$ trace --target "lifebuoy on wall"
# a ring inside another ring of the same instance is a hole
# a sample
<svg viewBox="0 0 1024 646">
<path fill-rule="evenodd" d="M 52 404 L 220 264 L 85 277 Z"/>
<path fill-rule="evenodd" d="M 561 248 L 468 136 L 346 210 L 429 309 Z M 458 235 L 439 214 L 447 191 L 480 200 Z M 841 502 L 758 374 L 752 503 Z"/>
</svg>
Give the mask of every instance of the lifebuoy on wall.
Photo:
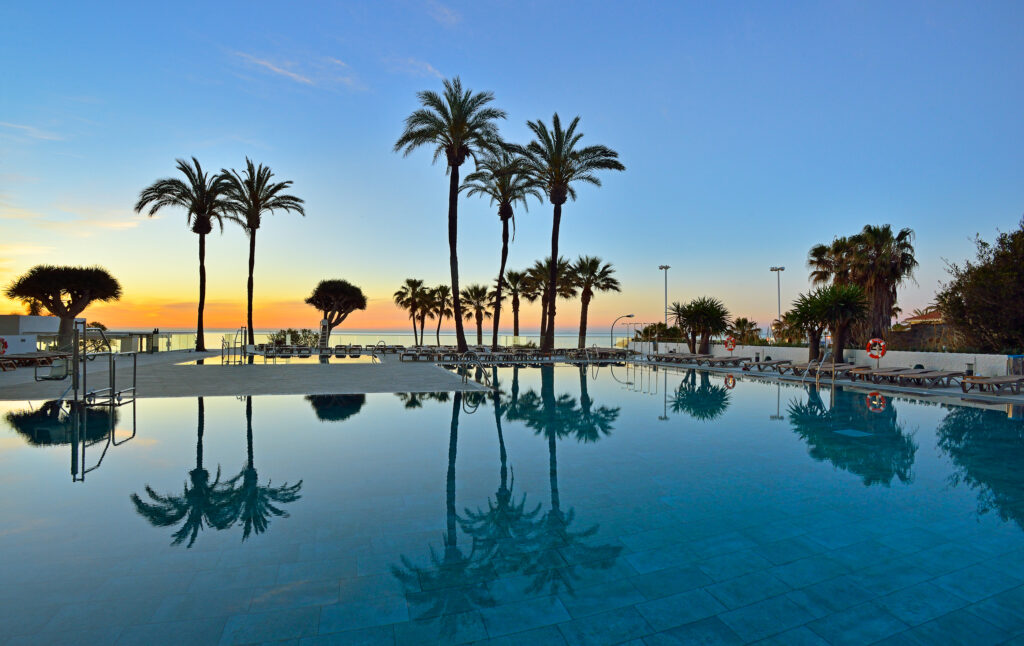
<svg viewBox="0 0 1024 646">
<path fill-rule="evenodd" d="M 867 342 L 867 353 L 871 358 L 880 359 L 886 354 L 886 342 L 880 338 L 873 338 Z"/>
<path fill-rule="evenodd" d="M 725 349 L 731 352 L 735 349 L 736 345 L 736 339 L 731 336 L 727 336 L 724 341 L 724 345 Z"/>
<path fill-rule="evenodd" d="M 1 337 L 0 338 L 0 355 L 1 355 L 5 354 L 8 348 L 8 344 L 5 338 Z"/>
<path fill-rule="evenodd" d="M 873 391 L 866 396 L 866 403 L 868 410 L 875 413 L 879 413 L 884 411 L 887 403 L 885 397 L 880 393 L 876 391 Z"/>
</svg>

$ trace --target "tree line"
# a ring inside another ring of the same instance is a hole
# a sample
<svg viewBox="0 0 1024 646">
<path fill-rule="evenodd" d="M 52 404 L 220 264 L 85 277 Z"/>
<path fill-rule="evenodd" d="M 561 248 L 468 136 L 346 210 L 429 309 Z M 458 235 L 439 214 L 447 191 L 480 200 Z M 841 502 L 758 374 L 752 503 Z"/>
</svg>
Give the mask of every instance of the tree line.
<svg viewBox="0 0 1024 646">
<path fill-rule="evenodd" d="M 504 299 L 510 300 L 513 322 L 513 336 L 520 336 L 520 308 L 524 300 L 530 303 L 540 301 L 542 307 L 540 325 L 542 340 L 548 337 L 551 322 L 549 306 L 551 295 L 564 299 L 581 298 L 581 315 L 579 325 L 578 348 L 585 347 L 590 302 L 600 292 L 618 292 L 622 290 L 612 265 L 595 256 L 581 256 L 571 263 L 561 256 L 555 268 L 557 279 L 555 283 L 551 283 L 551 259 L 538 260 L 530 267 L 521 271 L 511 270 L 495 279 L 493 287 L 477 284 L 468 285 L 460 291 L 460 300 L 464 302 L 463 313 L 464 320 L 476 322 L 477 345 L 483 345 L 483 324 L 485 319 L 493 319 L 492 349 L 497 349 L 500 317 Z M 407 278 L 393 296 L 395 304 L 407 312 L 411 322 L 416 345 L 424 345 L 424 331 L 427 320 L 436 320 L 435 341 L 440 346 L 440 328 L 443 320 L 456 318 L 451 288 L 447 284 L 428 288 L 421 279 Z"/>
</svg>

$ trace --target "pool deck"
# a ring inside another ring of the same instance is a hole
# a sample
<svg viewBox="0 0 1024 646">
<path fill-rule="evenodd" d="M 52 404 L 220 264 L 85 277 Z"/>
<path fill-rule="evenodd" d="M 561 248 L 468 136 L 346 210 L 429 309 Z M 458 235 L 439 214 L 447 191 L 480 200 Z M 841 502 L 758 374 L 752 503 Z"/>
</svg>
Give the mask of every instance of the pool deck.
<svg viewBox="0 0 1024 646">
<path fill-rule="evenodd" d="M 263 364 L 259 359 L 254 365 L 220 365 L 219 352 L 196 353 L 187 350 L 138 355 L 137 397 L 178 397 L 311 394 L 351 394 L 488 390 L 471 379 L 466 383 L 457 375 L 431 363 L 400 362 L 397 357 L 389 356 L 380 363 L 337 363 L 321 364 L 310 359 L 286 364 Z M 0 400 L 38 400 L 58 398 L 71 384 L 71 380 L 35 382 L 32 368 L 20 368 L 15 371 L 0 373 Z M 90 389 L 105 387 L 109 382 L 109 371 L 101 358 L 88 366 L 88 384 Z M 116 369 L 118 388 L 130 387 L 131 363 L 121 358 Z M 203 358 L 207 359 L 208 365 L 177 365 Z"/>
</svg>

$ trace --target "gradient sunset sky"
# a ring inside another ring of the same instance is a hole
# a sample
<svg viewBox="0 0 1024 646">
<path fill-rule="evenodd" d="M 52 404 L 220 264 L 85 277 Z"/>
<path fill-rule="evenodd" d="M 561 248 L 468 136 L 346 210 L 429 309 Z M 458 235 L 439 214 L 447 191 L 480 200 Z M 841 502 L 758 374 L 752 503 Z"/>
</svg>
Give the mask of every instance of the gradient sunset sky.
<svg viewBox="0 0 1024 646">
<path fill-rule="evenodd" d="M 307 203 L 307 217 L 272 215 L 259 232 L 256 265 L 256 327 L 316 326 L 319 316 L 301 301 L 321 278 L 344 278 L 362 287 L 371 305 L 345 322 L 345 329 L 407 328 L 390 296 L 406 276 L 441 284 L 448 280 L 446 221 L 447 177 L 425 149 L 406 158 L 391 151 L 419 89 L 440 89 L 442 78 L 459 75 L 470 89 L 492 91 L 509 116 L 501 131 L 510 141 L 528 141 L 526 119 L 582 116 L 583 143 L 602 143 L 618 150 L 628 171 L 603 175 L 604 188 L 584 187 L 564 210 L 560 247 L 567 256 L 596 255 L 615 264 L 624 292 L 595 298 L 591 326 L 602 330 L 620 313 L 662 319 L 662 264 L 669 264 L 669 301 L 716 294 L 737 315 L 768 324 L 776 311 L 776 282 L 768 266 L 783 265 L 782 308 L 808 286 L 805 258 L 809 247 L 875 223 L 914 228 L 920 270 L 899 295 L 904 312 L 929 304 L 949 262 L 973 255 L 972 237 L 1017 227 L 1024 209 L 1024 2 L 577 3 L 573 2 L 159 3 L 6 3 L 0 11 L 0 280 L 3 286 L 35 263 L 103 264 L 122 281 L 125 296 L 119 304 L 92 307 L 86 315 L 116 328 L 194 326 L 197 285 L 197 238 L 187 230 L 184 213 L 167 209 L 154 220 L 131 212 L 140 188 L 173 172 L 175 158 L 195 155 L 209 170 L 242 166 L 247 155 L 272 167 Z M 231 225 L 208 241 L 208 327 L 233 328 L 243 324 L 247 245 L 241 229 Z M 462 283 L 491 282 L 497 270 L 501 231 L 495 208 L 477 197 L 460 200 L 460 252 Z M 534 202 L 519 214 L 508 266 L 520 269 L 546 254 L 550 244 L 551 205 Z M 578 303 L 560 308 L 559 327 L 569 330 L 577 323 Z M 526 309 L 524 327 L 537 328 L 536 310 Z M 18 304 L 3 300 L 0 312 L 20 311 Z"/>
</svg>

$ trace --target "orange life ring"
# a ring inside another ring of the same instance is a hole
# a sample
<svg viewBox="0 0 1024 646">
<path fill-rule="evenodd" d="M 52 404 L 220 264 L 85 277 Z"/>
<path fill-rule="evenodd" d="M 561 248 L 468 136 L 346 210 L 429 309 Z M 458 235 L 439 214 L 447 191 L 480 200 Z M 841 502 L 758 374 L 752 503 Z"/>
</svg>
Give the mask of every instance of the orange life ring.
<svg viewBox="0 0 1024 646">
<path fill-rule="evenodd" d="M 736 345 L 736 339 L 731 336 L 727 336 L 724 341 L 724 345 L 725 349 L 731 352 L 735 349 Z"/>
<path fill-rule="evenodd" d="M 871 358 L 880 359 L 886 354 L 886 342 L 880 338 L 873 338 L 867 342 L 867 353 Z"/>
<path fill-rule="evenodd" d="M 5 354 L 8 348 L 8 343 L 5 338 L 0 337 L 0 355 L 1 355 Z"/>
<path fill-rule="evenodd" d="M 866 396 L 866 402 L 868 410 L 875 413 L 879 413 L 884 411 L 887 403 L 885 397 L 880 393 L 876 391 L 873 391 Z"/>
<path fill-rule="evenodd" d="M 726 375 L 724 382 L 727 389 L 733 389 L 736 384 L 736 379 L 734 375 L 728 374 L 730 375 Z"/>
</svg>

